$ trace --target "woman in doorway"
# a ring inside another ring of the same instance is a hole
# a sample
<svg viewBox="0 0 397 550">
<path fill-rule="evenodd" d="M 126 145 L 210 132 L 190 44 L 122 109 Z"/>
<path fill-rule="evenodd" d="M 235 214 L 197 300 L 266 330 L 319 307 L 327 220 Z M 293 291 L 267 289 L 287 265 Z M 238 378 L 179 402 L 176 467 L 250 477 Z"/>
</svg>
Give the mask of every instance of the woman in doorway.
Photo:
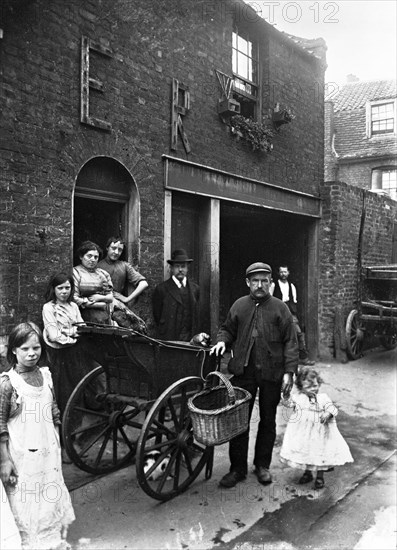
<svg viewBox="0 0 397 550">
<path fill-rule="evenodd" d="M 74 302 L 79 306 L 82 317 L 86 322 L 91 322 L 108 325 L 112 324 L 111 316 L 113 305 L 113 285 L 109 274 L 104 270 L 97 267 L 102 251 L 98 245 L 91 241 L 86 241 L 82 243 L 77 251 L 77 255 L 81 263 L 73 268 L 73 278 L 75 287 L 73 297 Z"/>
</svg>

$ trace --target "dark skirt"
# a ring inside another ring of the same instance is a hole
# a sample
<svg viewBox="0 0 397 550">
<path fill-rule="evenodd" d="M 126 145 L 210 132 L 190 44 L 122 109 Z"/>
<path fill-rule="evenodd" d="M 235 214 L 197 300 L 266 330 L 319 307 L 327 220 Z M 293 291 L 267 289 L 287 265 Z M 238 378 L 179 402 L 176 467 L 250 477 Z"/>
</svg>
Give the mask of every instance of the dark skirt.
<svg viewBox="0 0 397 550">
<path fill-rule="evenodd" d="M 71 394 L 82 378 L 96 366 L 93 360 L 89 358 L 81 343 L 77 342 L 76 344 L 59 348 L 54 348 L 47 346 L 47 353 L 49 365 L 53 380 L 56 400 L 61 413 L 62 418 L 68 400 Z"/>
</svg>

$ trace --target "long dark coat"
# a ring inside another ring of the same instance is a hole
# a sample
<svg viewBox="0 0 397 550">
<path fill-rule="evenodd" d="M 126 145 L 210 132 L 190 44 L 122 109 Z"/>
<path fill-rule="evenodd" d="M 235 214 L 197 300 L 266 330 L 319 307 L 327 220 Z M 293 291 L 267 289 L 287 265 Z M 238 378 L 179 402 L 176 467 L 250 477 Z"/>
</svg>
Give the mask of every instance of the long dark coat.
<svg viewBox="0 0 397 550">
<path fill-rule="evenodd" d="M 153 293 L 152 302 L 154 319 L 158 329 L 158 335 L 160 339 L 169 340 L 179 340 L 182 327 L 183 309 L 182 299 L 178 288 L 172 278 L 171 278 L 156 286 Z M 197 284 L 187 278 L 187 287 L 189 291 L 192 310 L 192 332 L 189 339 L 195 334 L 199 332 L 199 310 L 200 290 Z"/>
</svg>

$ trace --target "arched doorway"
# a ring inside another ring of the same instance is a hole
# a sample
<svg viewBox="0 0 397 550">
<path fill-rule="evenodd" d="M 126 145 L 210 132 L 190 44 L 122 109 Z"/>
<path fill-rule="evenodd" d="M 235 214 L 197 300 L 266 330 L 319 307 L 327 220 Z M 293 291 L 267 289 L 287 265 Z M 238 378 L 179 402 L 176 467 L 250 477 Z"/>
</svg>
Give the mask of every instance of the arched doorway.
<svg viewBox="0 0 397 550">
<path fill-rule="evenodd" d="M 129 260 L 135 263 L 138 261 L 139 245 L 139 200 L 137 188 L 131 175 L 121 163 L 109 157 L 102 156 L 91 159 L 82 167 L 77 177 L 74 196 L 73 221 L 73 249 L 76 250 L 81 242 L 85 240 L 92 240 L 100 246 L 104 247 L 109 236 L 115 235 L 124 238 L 128 244 L 127 249 L 127 255 Z"/>
</svg>

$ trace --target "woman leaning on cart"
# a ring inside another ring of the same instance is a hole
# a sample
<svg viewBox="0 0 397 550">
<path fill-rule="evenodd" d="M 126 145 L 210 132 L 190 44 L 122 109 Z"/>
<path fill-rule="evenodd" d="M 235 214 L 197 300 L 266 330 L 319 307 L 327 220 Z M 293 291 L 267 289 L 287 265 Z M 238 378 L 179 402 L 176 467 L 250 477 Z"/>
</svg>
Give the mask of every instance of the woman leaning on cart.
<svg viewBox="0 0 397 550">
<path fill-rule="evenodd" d="M 73 268 L 74 290 L 73 299 L 77 304 L 80 309 L 82 317 L 85 321 L 109 325 L 113 324 L 111 319 L 113 307 L 113 287 L 110 275 L 104 270 L 97 267 L 102 251 L 98 245 L 91 241 L 84 241 L 77 250 L 77 255 L 81 263 Z"/>
</svg>

